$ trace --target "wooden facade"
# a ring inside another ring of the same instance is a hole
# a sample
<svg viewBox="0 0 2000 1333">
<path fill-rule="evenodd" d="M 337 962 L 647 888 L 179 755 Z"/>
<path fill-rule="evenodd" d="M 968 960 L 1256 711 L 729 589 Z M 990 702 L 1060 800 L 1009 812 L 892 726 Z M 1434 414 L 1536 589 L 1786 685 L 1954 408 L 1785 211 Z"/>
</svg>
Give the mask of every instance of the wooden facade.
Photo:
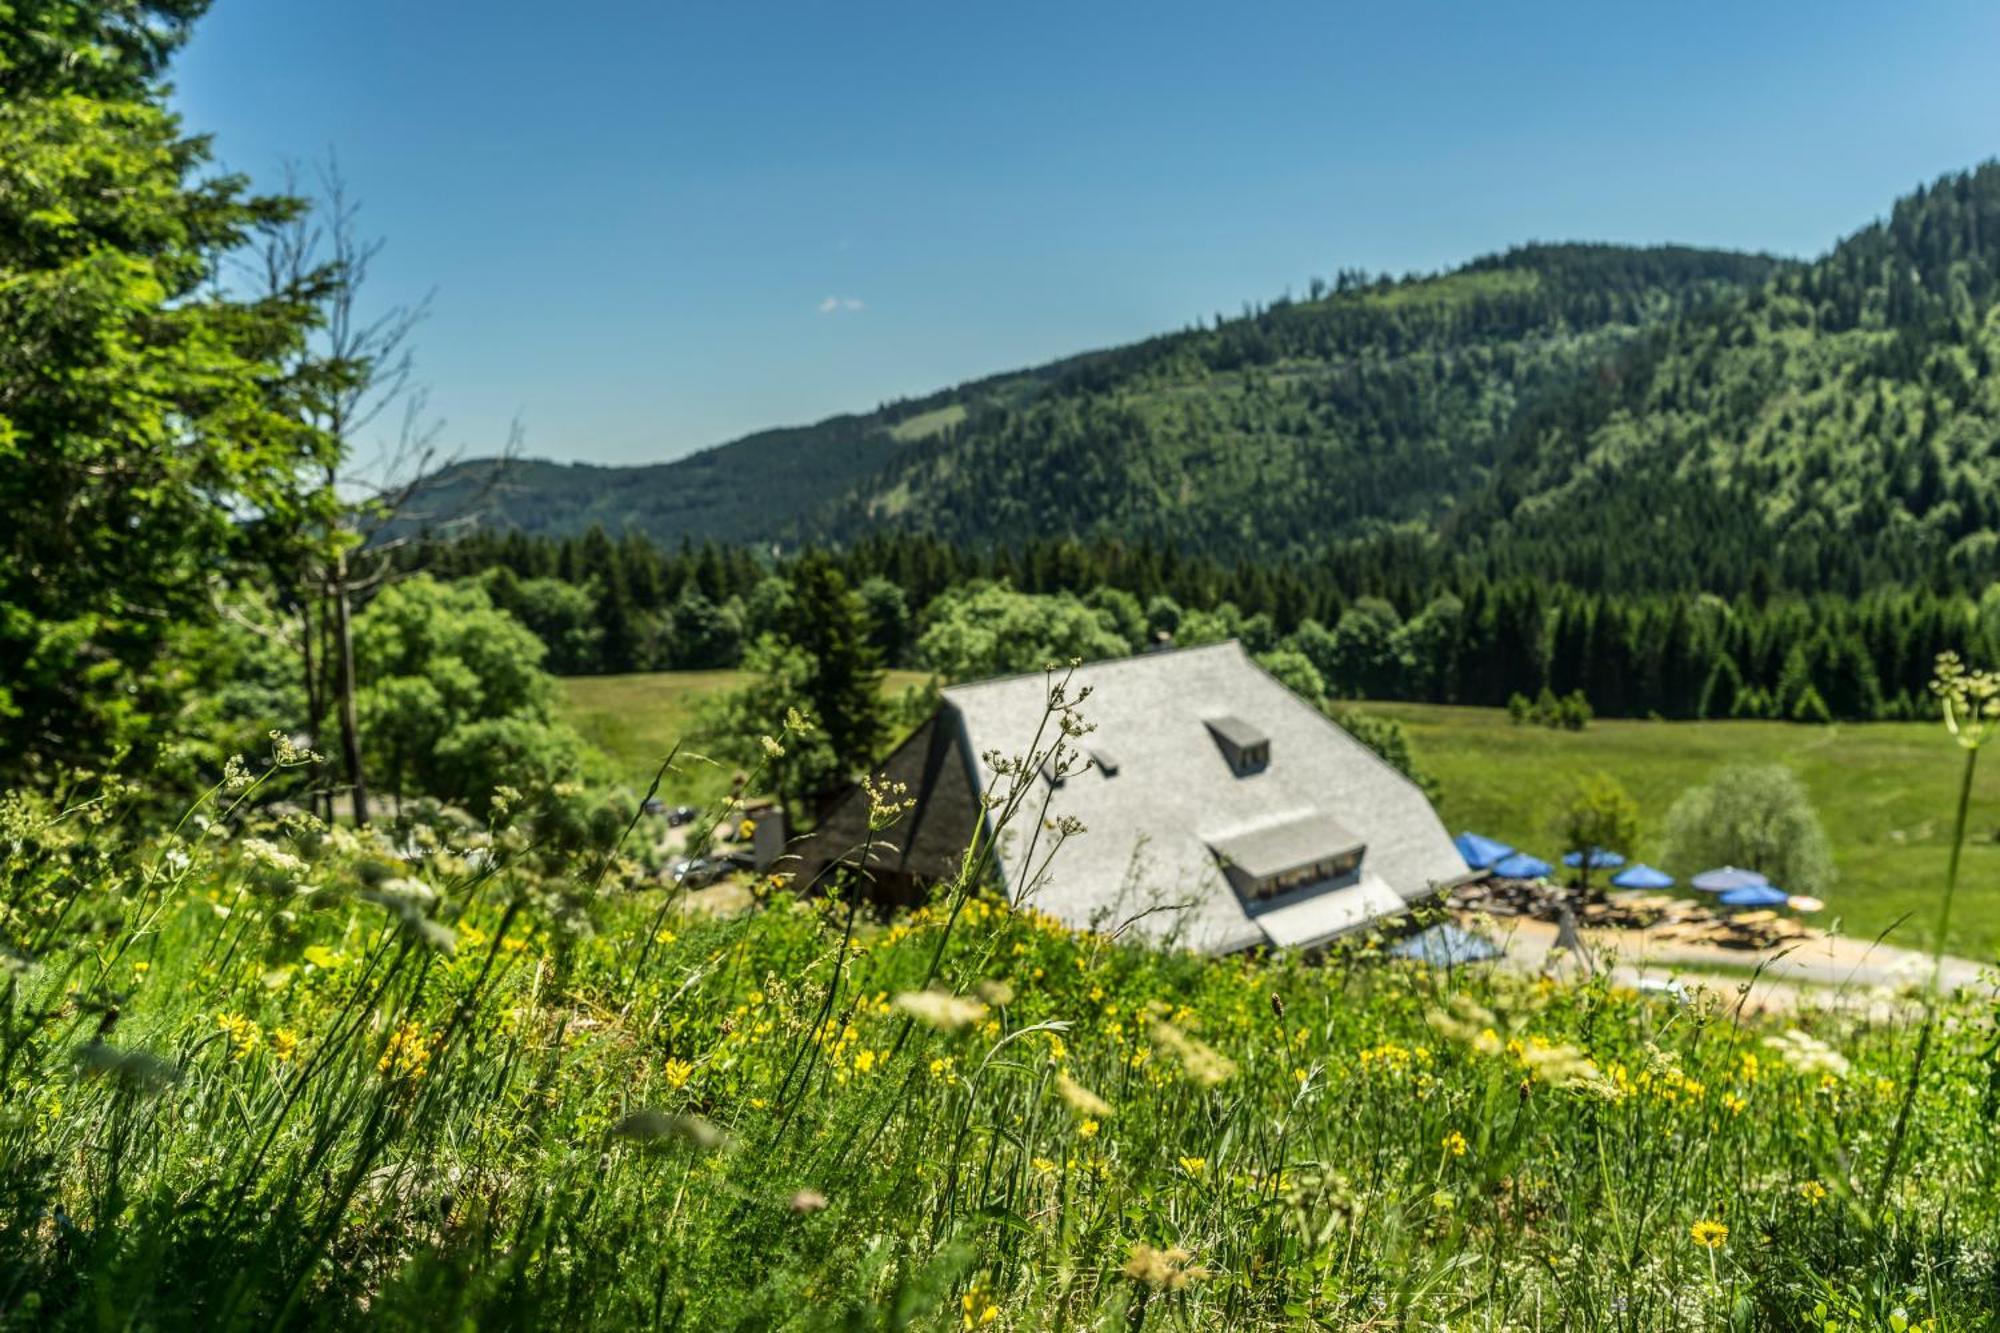
<svg viewBox="0 0 2000 1333">
<path fill-rule="evenodd" d="M 795 843 L 794 886 L 802 891 L 824 880 L 830 869 L 839 865 L 862 870 L 862 851 L 867 847 L 866 876 L 871 897 L 887 907 L 906 906 L 921 901 L 931 885 L 956 876 L 982 814 L 977 792 L 972 788 L 970 756 L 966 752 L 953 714 L 941 708 L 884 761 L 874 776 L 906 787 L 905 797 L 916 804 L 889 828 L 870 837 L 868 825 L 870 799 L 858 784 L 841 793 L 822 811 L 816 831 Z"/>
</svg>

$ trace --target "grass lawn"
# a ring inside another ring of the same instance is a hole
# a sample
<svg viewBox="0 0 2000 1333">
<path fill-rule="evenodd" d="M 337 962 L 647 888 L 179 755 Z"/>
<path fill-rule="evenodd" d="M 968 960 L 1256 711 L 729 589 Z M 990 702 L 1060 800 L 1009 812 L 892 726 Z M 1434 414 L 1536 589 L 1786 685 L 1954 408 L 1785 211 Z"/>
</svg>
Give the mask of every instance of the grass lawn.
<svg viewBox="0 0 2000 1333">
<path fill-rule="evenodd" d="M 1659 833 L 1674 797 L 1728 763 L 1782 763 L 1793 769 L 1808 788 L 1832 843 L 1840 879 L 1827 893 L 1823 925 L 1840 918 L 1848 934 L 1871 935 L 1910 915 L 1890 938 L 1911 947 L 1928 947 L 1945 868 L 1962 753 L 1937 723 L 1881 723 L 1808 726 L 1769 722 L 1662 722 L 1599 719 L 1581 734 L 1513 724 L 1501 710 L 1381 702 L 1368 708 L 1403 723 L 1417 759 L 1445 786 L 1441 812 L 1451 830 L 1473 829 L 1553 859 L 1549 823 L 1570 777 L 1600 769 L 1620 780 L 1643 806 L 1640 858 L 1660 866 Z M 1991 960 L 2000 945 L 2000 763 L 1988 755 L 1975 788 L 1951 941 L 1953 951 L 1976 960 Z M 1681 877 L 1705 867 L 1661 865 Z"/>
<path fill-rule="evenodd" d="M 705 761 L 691 735 L 702 700 L 742 684 L 747 673 L 732 670 L 642 673 L 566 678 L 561 682 L 564 717 L 590 742 L 610 758 L 620 778 L 644 786 L 677 742 L 684 742 L 682 757 L 662 788 L 665 799 L 701 804 L 722 794 L 734 767 Z M 924 672 L 893 671 L 885 674 L 883 692 L 891 697 L 928 679 Z"/>
</svg>

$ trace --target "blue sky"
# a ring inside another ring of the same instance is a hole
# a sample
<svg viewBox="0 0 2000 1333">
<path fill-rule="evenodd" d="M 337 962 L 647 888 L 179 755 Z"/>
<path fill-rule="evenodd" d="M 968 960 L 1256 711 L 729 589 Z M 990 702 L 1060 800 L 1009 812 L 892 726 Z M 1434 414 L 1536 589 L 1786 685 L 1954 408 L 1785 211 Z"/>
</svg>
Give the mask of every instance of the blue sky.
<svg viewBox="0 0 2000 1333">
<path fill-rule="evenodd" d="M 387 238 L 373 296 L 387 302 L 437 294 L 418 342 L 419 370 L 453 445 L 489 453 L 518 416 L 530 455 L 607 462 L 658 461 L 765 426 L 795 423 L 1187 324 L 1347 267 L 1426 271 L 1527 239 L 1667 240 L 1812 255 L 1877 215 L 1910 186 L 2000 152 L 2000 5 L 1973 3 L 1622 6 L 1602 4 L 833 4 L 219 0 L 174 69 L 177 104 L 228 166 L 274 182 L 284 162 L 337 154 L 370 229 Z"/>
</svg>

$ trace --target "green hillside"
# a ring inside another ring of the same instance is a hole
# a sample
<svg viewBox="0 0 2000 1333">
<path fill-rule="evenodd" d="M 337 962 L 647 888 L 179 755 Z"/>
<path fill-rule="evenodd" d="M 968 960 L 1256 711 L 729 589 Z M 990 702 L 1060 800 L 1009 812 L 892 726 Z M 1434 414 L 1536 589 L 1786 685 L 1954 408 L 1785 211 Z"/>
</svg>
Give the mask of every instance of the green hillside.
<svg viewBox="0 0 2000 1333">
<path fill-rule="evenodd" d="M 1200 327 L 796 429 L 766 432 L 674 462 L 632 469 L 472 461 L 439 475 L 425 510 L 452 513 L 471 501 L 500 525 L 559 536 L 599 525 L 668 541 L 847 537 L 885 524 L 912 527 L 967 541 L 1012 540 L 1029 530 L 1147 536 L 1224 553 L 1303 551 L 1400 522 L 1427 522 L 1483 483 L 1523 405 L 1569 394 L 1647 328 L 1710 306 L 1783 268 L 1769 257 L 1689 249 L 1570 245 L 1524 247 L 1447 274 L 1394 281 L 1346 275 L 1332 287 Z"/>
<path fill-rule="evenodd" d="M 1739 586 L 1755 567 L 1792 586 L 1848 591 L 1883 581 L 1973 583 L 2000 571 L 2000 391 L 1991 372 L 2000 343 L 2000 165 L 1989 164 L 1920 189 L 1813 263 L 1684 248 L 1536 244 L 1475 261 L 1453 272 L 1394 281 L 1355 276 L 1229 319 L 798 429 L 767 432 L 676 462 L 636 469 L 517 464 L 483 503 L 499 524 L 558 535 L 598 525 L 664 539 L 846 540 L 886 528 L 929 532 L 961 544 L 1015 543 L 1032 534 L 1147 540 L 1230 559 L 1302 557 L 1377 543 L 1503 575 L 1526 573 L 1594 587 Z M 474 462 L 440 479 L 461 497 L 494 466 Z"/>
</svg>

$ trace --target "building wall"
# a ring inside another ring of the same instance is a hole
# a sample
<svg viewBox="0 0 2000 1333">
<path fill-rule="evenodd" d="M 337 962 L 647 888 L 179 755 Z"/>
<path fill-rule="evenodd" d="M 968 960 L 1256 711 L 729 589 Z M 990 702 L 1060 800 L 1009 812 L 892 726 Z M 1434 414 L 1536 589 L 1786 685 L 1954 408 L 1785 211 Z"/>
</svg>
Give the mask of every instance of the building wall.
<svg viewBox="0 0 2000 1333">
<path fill-rule="evenodd" d="M 940 709 L 887 758 L 873 776 L 903 785 L 916 804 L 888 829 L 869 837 L 869 796 L 857 783 L 827 807 L 816 830 L 795 844 L 794 888 L 808 889 L 834 864 L 860 869 L 864 845 L 868 848 L 866 872 L 872 898 L 895 907 L 919 901 L 930 884 L 955 876 L 982 814 L 954 716 Z"/>
</svg>

